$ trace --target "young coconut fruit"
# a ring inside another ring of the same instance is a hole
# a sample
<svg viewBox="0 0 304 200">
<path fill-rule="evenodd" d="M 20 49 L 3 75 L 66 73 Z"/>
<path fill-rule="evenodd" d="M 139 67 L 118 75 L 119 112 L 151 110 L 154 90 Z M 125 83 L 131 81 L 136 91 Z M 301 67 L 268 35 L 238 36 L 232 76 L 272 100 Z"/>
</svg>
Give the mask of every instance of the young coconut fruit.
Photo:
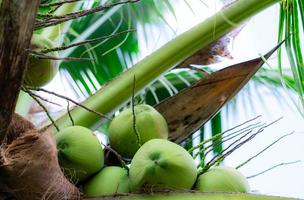
<svg viewBox="0 0 304 200">
<path fill-rule="evenodd" d="M 126 193 L 130 192 L 130 184 L 127 170 L 123 168 L 115 166 L 104 167 L 98 174 L 88 180 L 84 185 L 83 191 L 85 196 L 88 197 L 95 197 L 105 195 L 111 195 L 119 193 Z"/>
<path fill-rule="evenodd" d="M 172 142 L 162 139 L 152 139 L 144 144 L 138 151 L 135 155 L 131 163 L 129 174 L 131 185 L 132 190 L 135 191 L 143 187 L 149 187 L 161 189 L 167 188 L 174 189 L 191 189 L 195 182 L 197 177 L 197 171 L 196 164 L 192 157 L 185 149 L 178 145 Z"/>
<path fill-rule="evenodd" d="M 246 193 L 250 191 L 250 187 L 248 182 L 246 178 L 240 172 L 233 168 L 224 166 L 218 166 L 212 168 L 203 174 L 199 176 L 196 185 L 196 190 L 203 192 L 239 192 Z"/>
<path fill-rule="evenodd" d="M 134 130 L 133 115 L 132 108 L 126 109 L 113 119 L 109 127 L 109 139 L 111 147 L 124 157 L 132 158 L 141 145 L 150 140 L 155 138 L 168 139 L 168 127 L 166 121 L 162 115 L 156 110 L 151 106 L 143 104 L 134 107 L 134 111 L 136 120 L 136 126 L 137 134 Z"/>
<path fill-rule="evenodd" d="M 65 175 L 69 178 L 74 182 L 81 181 L 93 174 L 97 172 L 103 167 L 104 163 L 104 153 L 100 143 L 98 139 L 90 129 L 84 127 L 78 126 L 71 126 L 60 131 L 55 135 L 56 143 L 57 143 L 58 155 L 60 165 L 64 170 Z"/>
<path fill-rule="evenodd" d="M 51 81 L 56 74 L 58 70 L 59 66 L 56 60 L 44 59 L 38 58 L 38 57 L 34 55 L 30 55 L 28 61 L 27 70 L 25 74 L 25 80 L 24 84 L 27 86 L 34 87 L 40 87 L 46 84 Z M 47 38 L 41 35 L 36 34 L 32 36 L 31 45 L 33 49 L 33 50 L 38 51 L 38 52 L 44 49 L 48 49 L 56 47 L 55 46 L 53 42 Z M 46 55 L 54 57 L 58 57 L 58 53 L 56 52 L 51 52 Z"/>
</svg>

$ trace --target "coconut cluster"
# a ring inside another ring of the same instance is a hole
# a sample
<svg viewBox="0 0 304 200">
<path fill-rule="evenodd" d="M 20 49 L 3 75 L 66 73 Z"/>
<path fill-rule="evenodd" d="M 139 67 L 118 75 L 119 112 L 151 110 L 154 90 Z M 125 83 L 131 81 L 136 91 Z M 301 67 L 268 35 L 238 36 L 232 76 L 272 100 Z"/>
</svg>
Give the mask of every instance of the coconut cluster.
<svg viewBox="0 0 304 200">
<path fill-rule="evenodd" d="M 246 178 L 234 168 L 220 166 L 211 168 L 209 171 L 199 175 L 196 162 L 192 157 L 182 146 L 167 140 L 169 132 L 166 121 L 161 114 L 152 107 L 148 105 L 138 105 L 133 108 L 129 108 L 124 110 L 112 120 L 109 129 L 109 140 L 111 148 L 119 154 L 125 160 L 130 162 L 124 166 L 105 166 L 104 161 L 104 152 L 97 138 L 92 131 L 86 128 L 78 126 L 69 127 L 56 134 L 56 138 L 59 162 L 66 176 L 75 183 L 79 183 L 82 187 L 85 196 L 89 197 L 93 197 L 105 195 L 113 195 L 119 193 L 139 192 L 147 189 L 158 190 L 168 189 L 175 190 L 190 190 L 192 189 L 203 192 L 249 192 L 250 188 Z"/>
</svg>

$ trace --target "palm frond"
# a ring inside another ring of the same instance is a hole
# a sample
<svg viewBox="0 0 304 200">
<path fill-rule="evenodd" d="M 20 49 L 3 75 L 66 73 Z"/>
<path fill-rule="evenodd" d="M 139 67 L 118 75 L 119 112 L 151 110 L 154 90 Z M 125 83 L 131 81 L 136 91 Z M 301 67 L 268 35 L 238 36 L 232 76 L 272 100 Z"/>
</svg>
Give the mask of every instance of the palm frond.
<svg viewBox="0 0 304 200">
<path fill-rule="evenodd" d="M 61 69 L 67 72 L 74 82 L 72 88 L 76 84 L 78 88 L 81 88 L 83 95 L 90 95 L 108 81 L 112 79 L 132 65 L 137 61 L 138 45 L 137 36 L 137 32 L 130 32 L 126 34 L 98 42 L 93 43 L 89 45 L 76 47 L 63 52 L 62 57 L 87 57 L 93 59 L 93 62 L 65 62 L 61 63 Z M 174 15 L 174 9 L 168 1 L 152 0 L 148 0 L 146 1 L 141 1 L 135 4 L 127 4 L 114 7 L 103 13 L 98 13 L 84 17 L 73 22 L 70 30 L 65 39 L 69 43 L 74 43 L 88 39 L 110 35 L 118 32 L 135 29 L 141 24 L 154 23 L 158 23 L 166 19 L 161 15 L 167 10 Z M 90 6 L 98 6 L 99 4 L 95 3 Z"/>
<path fill-rule="evenodd" d="M 286 87 L 293 87 L 298 94 L 299 103 L 298 104 L 298 108 L 301 114 L 304 116 L 304 68 L 302 44 L 300 41 L 303 39 L 304 23 L 304 16 L 303 1 L 299 0 L 290 0 L 281 2 L 280 16 L 279 25 L 279 35 L 278 40 L 281 41 L 286 37 L 286 43 L 285 47 L 289 62 L 289 65 L 292 72 L 292 76 L 294 80 L 294 85 L 290 86 L 288 81 L 283 79 L 283 73 L 282 54 L 279 50 L 279 71 L 281 76 L 281 80 L 282 84 Z"/>
</svg>

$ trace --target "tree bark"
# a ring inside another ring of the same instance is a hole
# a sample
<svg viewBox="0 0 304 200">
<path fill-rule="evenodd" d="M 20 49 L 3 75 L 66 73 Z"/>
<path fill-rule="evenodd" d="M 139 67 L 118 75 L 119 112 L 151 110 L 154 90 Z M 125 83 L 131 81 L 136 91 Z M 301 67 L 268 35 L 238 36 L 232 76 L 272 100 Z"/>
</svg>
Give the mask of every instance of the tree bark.
<svg viewBox="0 0 304 200">
<path fill-rule="evenodd" d="M 17 99 L 23 79 L 26 68 L 28 53 L 26 50 L 29 47 L 38 6 L 39 6 L 40 0 L 3 0 L 0 9 L 0 82 L 0 89 L 1 93 L 0 98 L 0 144 L 2 144 L 6 137 L 6 133 L 14 112 Z"/>
<path fill-rule="evenodd" d="M 29 48 L 34 26 L 36 15 L 40 0 L 4 0 L 0 6 L 0 105 L 0 199 L 7 199 L 9 194 L 18 199 L 32 200 L 36 199 L 65 200 L 76 200 L 81 199 L 81 195 L 78 189 L 65 178 L 61 170 L 58 162 L 56 144 L 49 130 L 37 130 L 32 123 L 14 113 L 17 100 L 26 70 L 28 55 L 27 48 Z"/>
</svg>

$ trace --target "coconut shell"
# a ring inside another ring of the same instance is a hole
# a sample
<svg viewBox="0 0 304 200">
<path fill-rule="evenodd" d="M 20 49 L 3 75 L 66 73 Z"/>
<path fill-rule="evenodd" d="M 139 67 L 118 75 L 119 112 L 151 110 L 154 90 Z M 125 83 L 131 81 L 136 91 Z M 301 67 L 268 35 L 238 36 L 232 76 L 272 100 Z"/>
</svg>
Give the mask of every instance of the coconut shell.
<svg viewBox="0 0 304 200">
<path fill-rule="evenodd" d="M 59 68 L 58 62 L 55 60 L 48 59 L 44 59 L 40 58 L 35 55 L 30 55 L 27 67 L 27 70 L 25 74 L 25 82 L 24 82 L 26 86 L 35 87 L 41 87 L 45 85 L 51 81 L 57 73 Z M 47 38 L 41 35 L 35 34 L 32 39 L 31 44 L 32 42 L 32 47 L 36 51 L 40 51 L 44 49 L 48 49 L 53 48 L 55 47 L 53 42 Z M 56 52 L 51 52 L 47 54 L 47 56 L 58 57 L 58 53 Z"/>
<path fill-rule="evenodd" d="M 104 168 L 98 173 L 90 179 L 84 184 L 84 192 L 85 196 L 90 197 L 95 197 L 105 195 L 112 195 L 122 193 L 126 193 L 130 192 L 130 184 L 127 170 L 123 168 L 115 166 L 109 166 Z"/>
<path fill-rule="evenodd" d="M 245 176 L 243 176 L 240 172 L 233 168 L 225 166 L 218 166 L 212 168 L 203 174 L 201 174 L 198 178 L 195 189 L 202 192 L 240 192 L 245 193 L 250 192 L 250 187 L 248 182 Z"/>
<path fill-rule="evenodd" d="M 111 147 L 124 157 L 128 158 L 132 158 L 137 151 L 140 147 L 142 145 L 149 140 L 157 138 L 166 139 L 168 138 L 168 127 L 165 119 L 159 112 L 149 105 L 142 104 L 134 107 L 137 134 L 134 130 L 134 118 L 132 108 L 128 108 L 123 111 L 117 116 L 113 119 L 109 127 L 109 139 Z M 137 133 L 140 137 L 138 139 Z"/>
<path fill-rule="evenodd" d="M 66 175 L 74 182 L 82 181 L 91 175 L 99 171 L 103 167 L 104 163 L 104 153 L 101 145 L 98 139 L 90 129 L 84 127 L 78 126 L 72 126 L 64 129 L 60 131 L 55 135 L 58 151 L 58 156 L 61 167 L 63 168 Z"/>
<path fill-rule="evenodd" d="M 132 190 L 135 191 L 139 190 L 144 187 L 150 187 L 160 189 L 170 188 L 171 189 L 191 189 L 195 182 L 197 177 L 197 172 L 196 163 L 188 152 L 182 147 L 172 142 L 162 139 L 152 139 L 144 144 L 138 151 L 134 156 L 133 160 L 132 160 L 129 173 Z"/>
</svg>

